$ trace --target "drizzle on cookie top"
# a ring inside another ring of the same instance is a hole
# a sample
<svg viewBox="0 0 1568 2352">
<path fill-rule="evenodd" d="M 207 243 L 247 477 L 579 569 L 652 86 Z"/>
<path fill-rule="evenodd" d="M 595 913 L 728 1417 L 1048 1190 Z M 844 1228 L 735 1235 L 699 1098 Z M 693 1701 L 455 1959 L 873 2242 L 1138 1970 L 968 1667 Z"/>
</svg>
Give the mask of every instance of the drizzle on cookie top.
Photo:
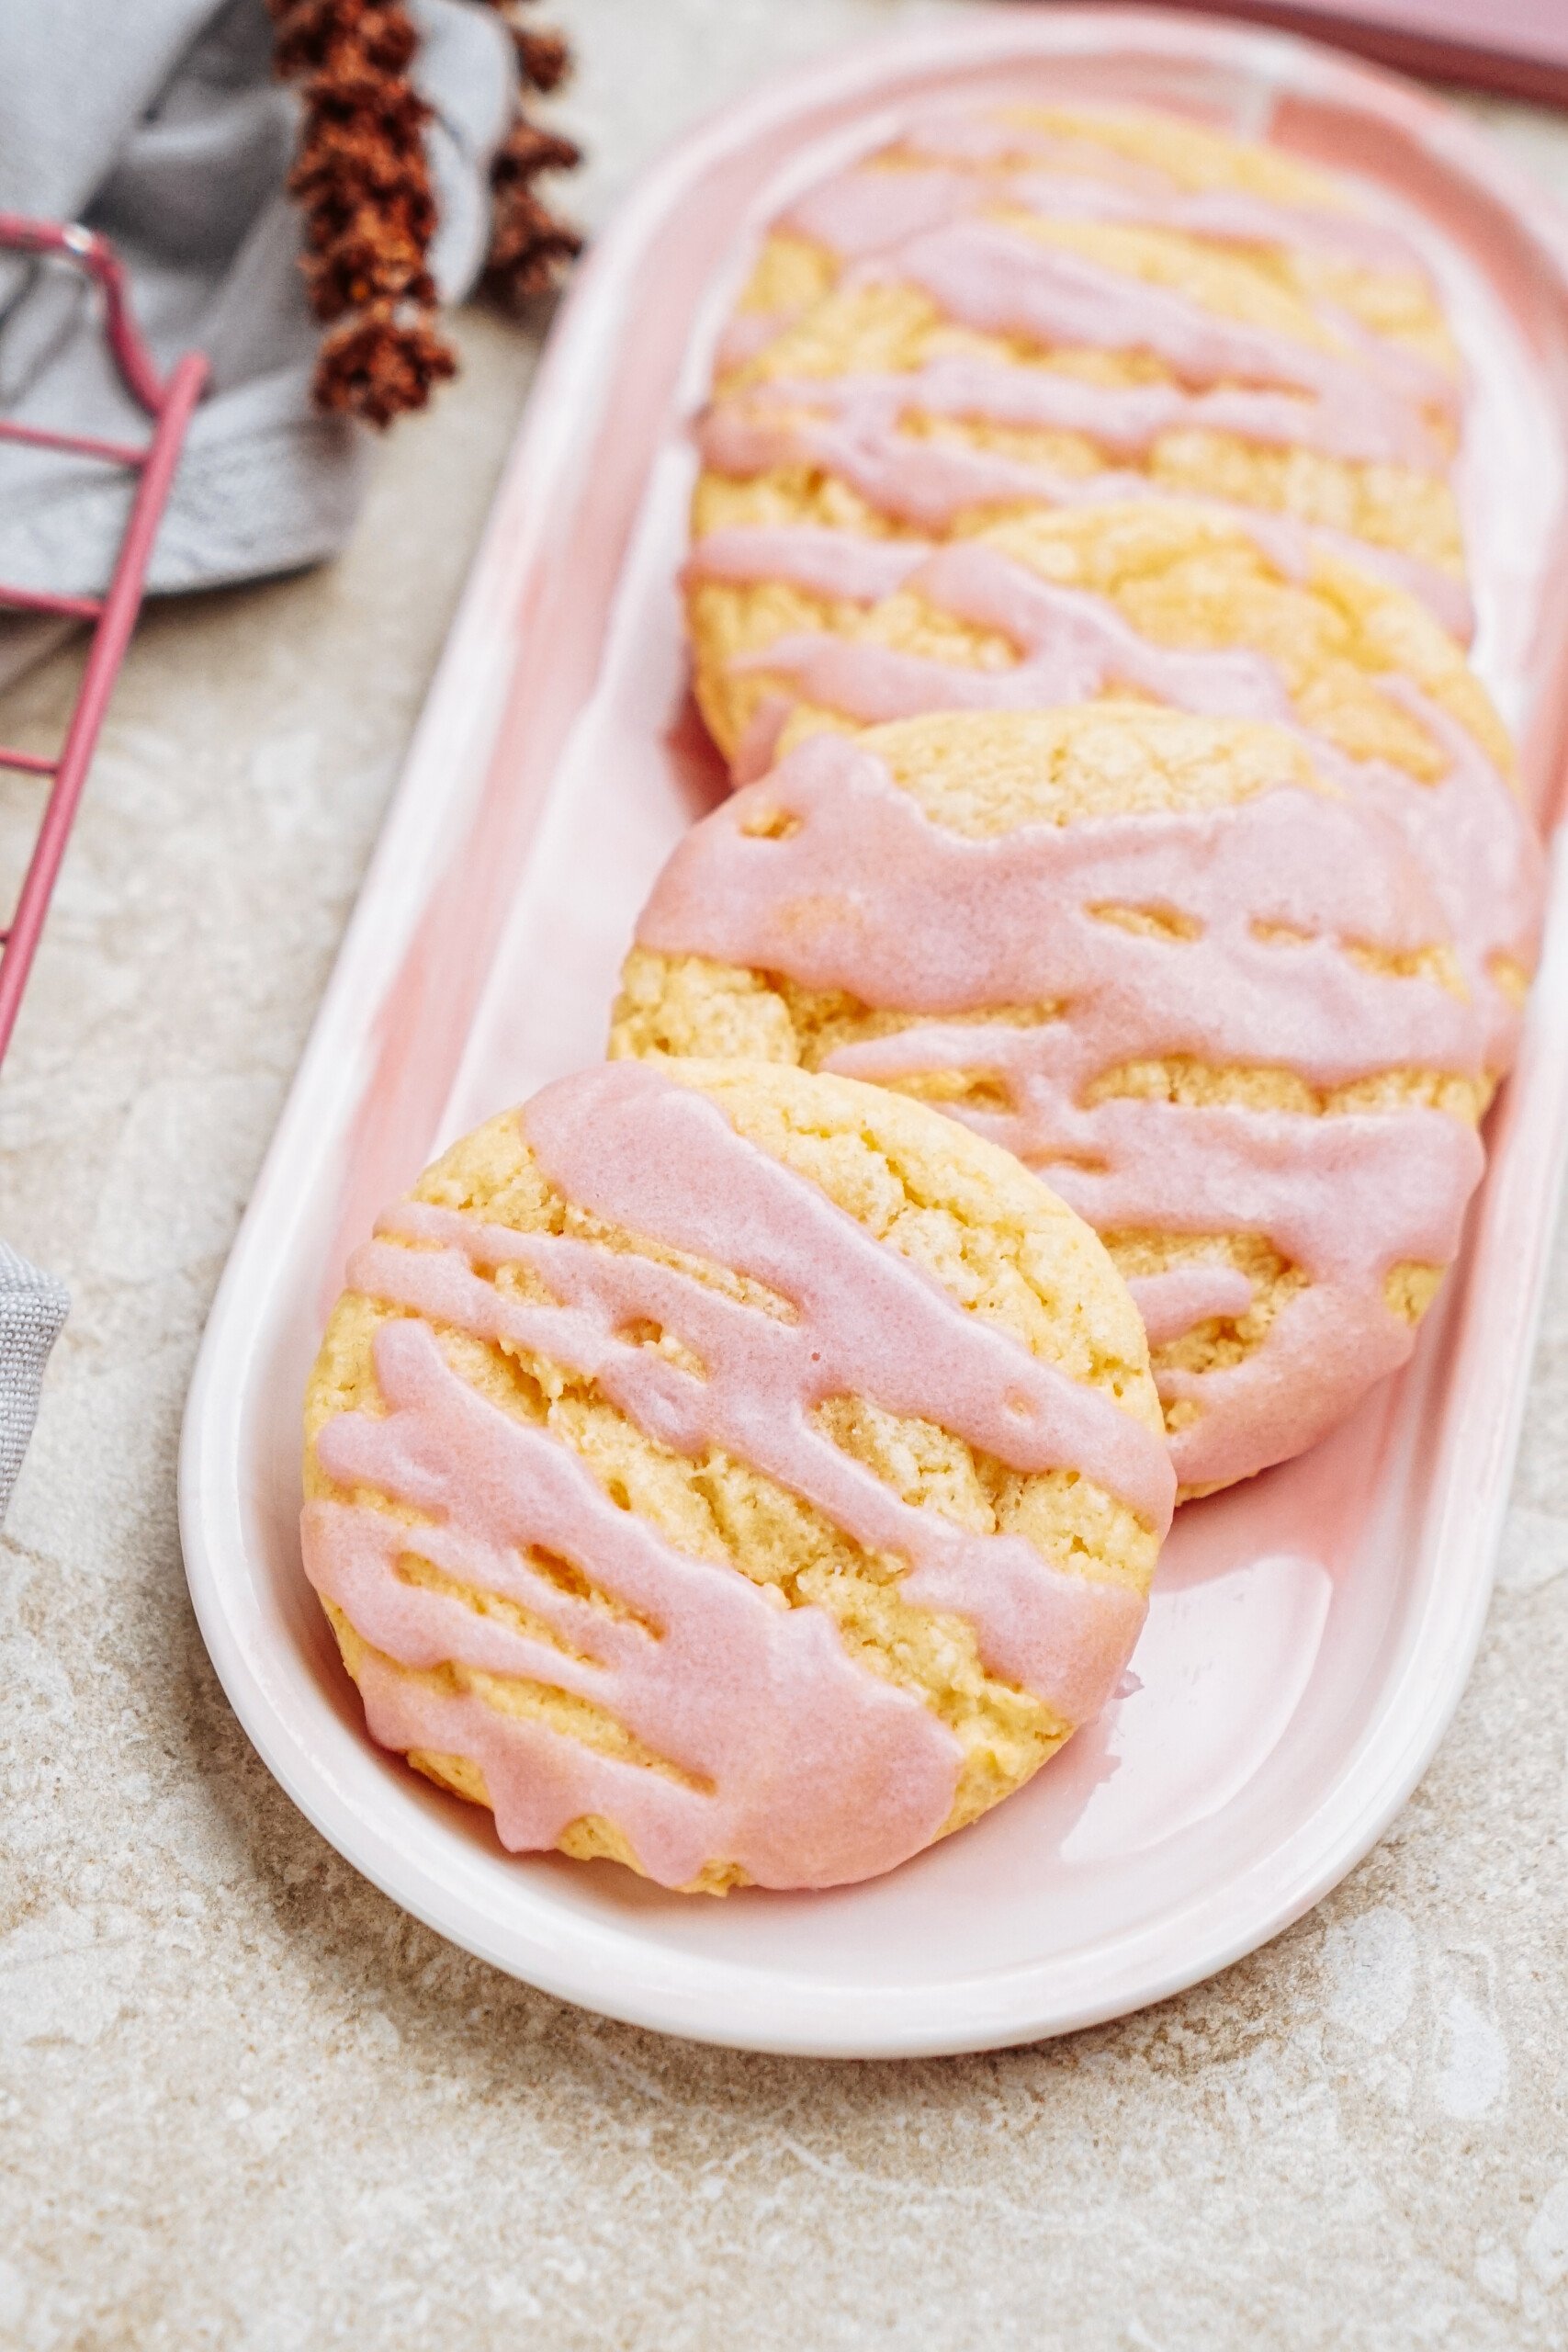
<svg viewBox="0 0 1568 2352">
<path fill-rule="evenodd" d="M 1122 1672 L 1145 1612 L 1136 1591 L 1055 1568 L 1022 1537 L 978 1533 L 907 1501 L 827 1436 L 815 1417 L 824 1401 L 850 1395 L 942 1427 L 1021 1472 L 1067 1468 L 1130 1508 L 1157 1538 L 1169 1521 L 1174 1480 L 1159 1437 L 1109 1396 L 1037 1358 L 736 1130 L 712 1100 L 646 1066 L 618 1063 L 549 1086 L 519 1114 L 529 1151 L 558 1193 L 635 1237 L 762 1283 L 780 1311 L 743 1303 L 667 1260 L 550 1232 L 522 1232 L 418 1200 L 398 1205 L 349 1265 L 350 1289 L 400 1311 L 376 1329 L 373 1361 L 386 1414 L 340 1413 L 320 1430 L 316 1458 L 340 1493 L 305 1507 L 307 1574 L 368 1646 L 355 1667 L 372 1730 L 386 1746 L 476 1762 L 505 1845 L 545 1849 L 585 1817 L 616 1823 L 649 1876 L 682 1887 L 717 1859 L 765 1885 L 829 1885 L 889 1868 L 938 1836 L 952 1808 L 960 1759 L 953 1736 L 917 1697 L 850 1658 L 830 1617 L 814 1606 L 784 1609 L 734 1567 L 684 1555 L 646 1519 L 616 1504 L 570 1445 L 479 1396 L 443 1354 L 442 1331 L 528 1351 L 585 1375 L 646 1435 L 687 1456 L 719 1446 L 811 1503 L 864 1548 L 901 1562 L 904 1599 L 969 1623 L 987 1668 L 1039 1698 L 1066 1730 L 1098 1712 Z M 443 1679 L 449 1664 L 483 1676 L 527 1679 L 596 1703 L 615 1717 L 657 1766 L 607 1754 Z M 495 1278 L 519 1265 L 539 1278 L 551 1304 L 523 1299 Z M 650 1324 L 678 1342 L 677 1361 L 638 1341 Z M 411 1552 L 439 1572 L 434 1584 L 399 1574 Z M 484 1595 L 518 1604 L 533 1630 L 518 1630 Z M 567 1563 L 580 1589 L 547 1570 L 540 1555 Z"/>
</svg>

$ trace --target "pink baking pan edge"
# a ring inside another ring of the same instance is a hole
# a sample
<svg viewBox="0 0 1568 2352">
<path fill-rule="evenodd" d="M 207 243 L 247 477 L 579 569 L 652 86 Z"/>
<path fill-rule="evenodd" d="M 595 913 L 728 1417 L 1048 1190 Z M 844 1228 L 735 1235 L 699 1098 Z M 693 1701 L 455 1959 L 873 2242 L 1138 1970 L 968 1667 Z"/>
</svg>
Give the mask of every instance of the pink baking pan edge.
<svg viewBox="0 0 1568 2352">
<path fill-rule="evenodd" d="M 482 1817 L 373 1747 L 298 1560 L 298 1397 L 347 1241 L 452 1134 L 599 1047 L 615 963 L 642 889 L 710 786 L 682 718 L 673 572 L 691 462 L 684 423 L 749 229 L 797 175 L 918 96 L 1001 88 L 1160 98 L 1356 164 L 1427 222 L 1480 376 L 1477 400 L 1515 457 L 1469 465 L 1481 542 L 1481 657 L 1519 717 L 1537 803 L 1555 815 L 1564 709 L 1564 611 L 1544 593 L 1562 541 L 1568 410 L 1568 237 L 1543 202 L 1457 116 L 1407 86 L 1299 41 L 1201 20 L 1101 9 L 1000 13 L 838 54 L 729 110 L 686 139 L 647 178 L 598 244 L 561 315 L 321 1012 L 224 1273 L 191 1383 L 178 1480 L 190 1595 L 213 1663 L 247 1734 L 291 1799 L 356 1869 L 440 1934 L 547 1992 L 634 2023 L 739 2047 L 852 2058 L 931 2054 L 1023 2042 L 1106 2020 L 1190 1986 L 1274 1937 L 1332 1888 L 1386 1829 L 1426 1769 L 1459 1701 L 1481 1633 L 1514 1460 L 1568 1134 L 1568 858 L 1557 857 L 1548 945 L 1520 1062 L 1492 1120 L 1492 1160 L 1465 1253 L 1411 1364 L 1314 1456 L 1183 1514 L 1161 1574 L 1132 1690 L 1007 1806 L 885 1880 L 824 1895 L 737 1894 L 720 1905 L 668 1895 L 614 1866 L 505 1856 Z"/>
</svg>

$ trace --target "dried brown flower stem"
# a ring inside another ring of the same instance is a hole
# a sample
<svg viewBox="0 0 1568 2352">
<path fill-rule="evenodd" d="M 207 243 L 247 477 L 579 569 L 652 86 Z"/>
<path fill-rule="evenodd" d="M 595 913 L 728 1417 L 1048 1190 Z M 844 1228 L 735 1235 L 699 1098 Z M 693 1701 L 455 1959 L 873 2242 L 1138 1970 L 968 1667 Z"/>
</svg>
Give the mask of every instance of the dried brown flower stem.
<svg viewBox="0 0 1568 2352">
<path fill-rule="evenodd" d="M 456 373 L 455 356 L 434 330 L 435 289 L 425 262 L 437 215 L 422 135 L 431 112 L 410 84 L 407 71 L 419 44 L 416 28 L 401 0 L 267 0 L 275 22 L 276 70 L 302 86 L 303 116 L 299 145 L 288 185 L 305 212 L 303 271 L 315 315 L 331 328 L 321 347 L 312 389 L 317 407 L 384 427 L 398 413 L 424 405 L 434 383 Z"/>
<path fill-rule="evenodd" d="M 558 86 L 570 70 L 570 50 L 561 35 L 530 26 L 524 14 L 533 0 L 489 0 L 505 22 L 517 51 L 521 86 L 518 116 L 491 168 L 494 218 L 484 283 L 491 293 L 513 307 L 554 289 L 566 267 L 581 249 L 581 235 L 553 214 L 539 198 L 533 184 L 542 173 L 572 168 L 581 159 L 576 144 L 530 121 L 525 109 L 529 92 L 547 94 Z"/>
<path fill-rule="evenodd" d="M 300 143 L 288 185 L 304 210 L 305 236 L 301 264 L 313 311 L 331 330 L 321 345 L 312 389 L 316 406 L 383 427 L 400 413 L 424 406 L 434 385 L 457 372 L 454 356 L 436 330 L 437 296 L 426 262 L 437 216 L 423 136 L 432 113 L 408 79 L 419 35 L 403 0 L 266 0 L 275 23 L 276 71 L 300 86 L 303 107 Z M 531 185 L 541 172 L 568 168 L 579 159 L 575 146 L 529 122 L 519 114 L 492 166 L 495 218 L 485 283 L 514 301 L 550 288 L 581 241 L 540 203 Z M 568 70 L 568 51 L 559 36 L 514 22 L 517 0 L 494 0 L 516 45 L 523 91 L 553 89 Z"/>
</svg>

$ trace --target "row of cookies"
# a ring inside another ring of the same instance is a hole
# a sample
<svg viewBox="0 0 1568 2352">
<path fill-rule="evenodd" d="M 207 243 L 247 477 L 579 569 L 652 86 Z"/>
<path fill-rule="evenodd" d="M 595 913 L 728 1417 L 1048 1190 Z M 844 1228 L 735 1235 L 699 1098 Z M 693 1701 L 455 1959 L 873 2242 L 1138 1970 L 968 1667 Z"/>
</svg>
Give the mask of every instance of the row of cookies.
<svg viewBox="0 0 1568 2352">
<path fill-rule="evenodd" d="M 1007 1797 L 1106 1702 L 1131 1652 L 1176 1492 L 1221 1485 L 1307 1443 L 1407 1349 L 1482 1167 L 1475 1122 L 1511 1053 L 1539 886 L 1501 728 L 1463 659 L 1467 605 L 1450 490 L 1458 379 L 1438 307 L 1403 240 L 1288 159 L 1169 120 L 1039 112 L 931 119 L 797 204 L 769 237 L 721 351 L 686 584 L 697 693 L 739 788 L 684 839 L 654 888 L 626 964 L 605 1067 L 565 1080 L 452 1147 L 354 1256 L 307 1396 L 305 1562 L 378 1741 L 493 1816 L 504 1845 L 618 1860 L 673 1889 L 834 1885 L 889 1868 Z"/>
<path fill-rule="evenodd" d="M 768 238 L 719 354 L 694 505 L 690 611 L 698 696 L 718 742 L 755 774 L 772 744 L 764 647 L 794 629 L 841 626 L 902 580 L 924 550 L 1021 514 L 1132 495 L 1201 496 L 1240 510 L 1262 552 L 1289 575 L 1310 560 L 1304 535 L 1418 595 L 1456 638 L 1469 634 L 1460 522 L 1447 471 L 1458 440 L 1459 364 L 1426 270 L 1400 230 L 1357 211 L 1340 185 L 1268 148 L 1233 141 L 1172 118 L 1014 109 L 1003 115 L 931 117 L 798 201 Z"/>
<path fill-rule="evenodd" d="M 1229 1484 L 1311 1444 L 1400 1361 L 1452 1254 L 1483 1161 L 1476 1126 L 1513 1051 L 1540 920 L 1540 859 L 1504 727 L 1465 655 L 1470 614 L 1449 466 L 1458 443 L 1460 373 L 1434 291 L 1404 234 L 1287 156 L 1156 117 L 1016 110 L 928 119 L 799 202 L 768 239 L 718 357 L 686 582 L 697 696 L 742 789 L 681 847 L 644 913 L 615 1018 L 614 1053 L 746 1053 L 859 1076 L 923 1096 L 1015 1151 L 1098 1228 L 1143 1306 L 1183 1492 Z"/>
</svg>

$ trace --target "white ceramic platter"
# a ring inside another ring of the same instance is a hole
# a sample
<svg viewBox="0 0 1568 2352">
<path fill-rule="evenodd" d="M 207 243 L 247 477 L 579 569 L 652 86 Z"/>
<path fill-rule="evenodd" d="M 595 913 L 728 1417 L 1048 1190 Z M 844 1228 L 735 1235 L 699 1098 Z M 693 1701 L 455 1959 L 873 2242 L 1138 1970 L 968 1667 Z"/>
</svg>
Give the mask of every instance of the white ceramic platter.
<svg viewBox="0 0 1568 2352">
<path fill-rule="evenodd" d="M 1492 1122 L 1492 1160 L 1464 1257 L 1408 1368 L 1314 1455 L 1180 1515 L 1134 1662 L 1139 1687 L 1005 1806 L 884 1880 L 829 1894 L 682 1899 L 612 1866 L 507 1857 L 484 1816 L 441 1794 L 371 1743 L 299 1557 L 299 1403 L 349 1243 L 449 1138 L 563 1070 L 600 1057 L 615 972 L 644 892 L 680 831 L 719 789 L 688 715 L 674 584 L 694 462 L 687 429 L 717 327 L 759 227 L 792 190 L 935 96 L 1157 100 L 1359 172 L 1426 242 L 1473 374 L 1472 424 L 1461 470 L 1482 620 L 1477 658 L 1521 737 L 1537 806 L 1555 817 L 1568 633 L 1561 594 L 1568 413 L 1568 241 L 1475 132 L 1406 87 L 1289 40 L 1162 14 L 1058 8 L 998 13 L 834 59 L 769 90 L 690 137 L 647 181 L 598 245 L 562 316 L 325 1002 L 224 1276 L 191 1388 L 181 1464 L 182 1528 L 191 1591 L 212 1660 L 252 1740 L 299 1805 L 353 1864 L 440 1933 L 548 1991 L 638 2023 L 744 2047 L 857 2056 L 951 2052 L 1054 2035 L 1161 1998 L 1227 1964 L 1297 1918 L 1363 1855 L 1413 1789 L 1458 1702 L 1483 1622 L 1514 1453 L 1568 1124 L 1568 875 L 1560 860 L 1549 944 L 1520 1064 Z"/>
</svg>

